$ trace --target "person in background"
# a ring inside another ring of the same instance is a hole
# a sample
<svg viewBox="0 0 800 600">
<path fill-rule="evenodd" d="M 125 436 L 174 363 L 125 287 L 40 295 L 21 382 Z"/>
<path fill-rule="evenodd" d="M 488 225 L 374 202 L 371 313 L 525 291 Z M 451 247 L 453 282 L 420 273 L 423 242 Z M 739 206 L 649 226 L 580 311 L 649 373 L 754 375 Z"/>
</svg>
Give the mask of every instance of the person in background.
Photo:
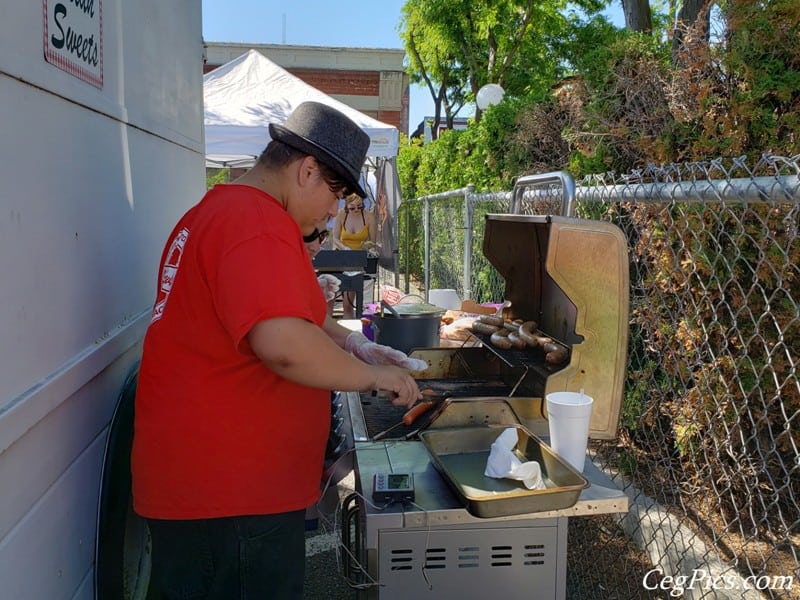
<svg viewBox="0 0 800 600">
<path fill-rule="evenodd" d="M 372 251 L 376 248 L 377 232 L 377 220 L 373 211 L 366 210 L 364 196 L 352 194 L 345 198 L 344 206 L 337 213 L 332 230 L 334 248 L 342 250 L 363 250 Z M 342 297 L 343 313 L 343 319 L 350 319 L 361 316 L 355 314 L 355 292 L 345 292 Z"/>
<path fill-rule="evenodd" d="M 136 393 L 131 472 L 134 511 L 147 520 L 152 544 L 151 594 L 167 599 L 202 598 L 206 600 L 262 598 L 299 600 L 303 595 L 306 508 L 318 500 L 331 411 L 330 390 L 384 390 L 397 406 L 410 407 L 422 396 L 409 370 L 424 369 L 424 363 L 391 348 L 369 342 L 361 332 L 350 332 L 327 315 L 325 301 L 303 241 L 320 221 L 333 216 L 343 195 L 363 191 L 357 181 L 370 138 L 343 114 L 323 104 L 308 102 L 299 105 L 282 124 L 269 124 L 270 141 L 253 168 L 232 184 L 215 186 L 179 220 L 166 242 L 158 273 L 155 304 L 145 337 Z"/>
<path fill-rule="evenodd" d="M 309 257 L 313 260 L 322 248 L 322 246 L 328 238 L 330 233 L 327 228 L 327 219 L 319 222 L 312 233 L 303 238 Z M 317 275 L 317 280 L 319 284 L 328 305 L 328 314 L 332 316 L 333 303 L 342 282 L 336 276 L 325 273 Z"/>
</svg>

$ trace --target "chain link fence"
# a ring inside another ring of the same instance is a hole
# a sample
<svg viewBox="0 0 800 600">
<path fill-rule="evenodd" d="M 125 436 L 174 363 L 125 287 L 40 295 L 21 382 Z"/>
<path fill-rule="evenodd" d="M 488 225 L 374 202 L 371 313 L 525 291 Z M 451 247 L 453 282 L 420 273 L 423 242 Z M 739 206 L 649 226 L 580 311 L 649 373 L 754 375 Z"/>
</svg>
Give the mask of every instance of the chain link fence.
<svg viewBox="0 0 800 600">
<path fill-rule="evenodd" d="M 800 351 L 800 156 L 788 158 L 765 156 L 754 165 L 743 159 L 652 167 L 625 175 L 591 176 L 576 185 L 574 211 L 578 217 L 614 221 L 627 236 L 630 256 L 630 320 L 627 381 L 617 441 L 591 443 L 594 459 L 630 497 L 630 511 L 624 515 L 570 519 L 568 598 L 800 598 L 800 385 L 797 380 Z M 454 288 L 463 298 L 483 302 L 503 300 L 504 282 L 482 255 L 483 214 L 508 212 L 513 192 L 478 194 L 467 188 L 403 203 L 398 213 L 399 266 L 407 281 L 417 279 L 421 289 Z M 546 185 L 523 196 L 516 212 L 558 215 L 564 202 L 562 186 Z"/>
</svg>

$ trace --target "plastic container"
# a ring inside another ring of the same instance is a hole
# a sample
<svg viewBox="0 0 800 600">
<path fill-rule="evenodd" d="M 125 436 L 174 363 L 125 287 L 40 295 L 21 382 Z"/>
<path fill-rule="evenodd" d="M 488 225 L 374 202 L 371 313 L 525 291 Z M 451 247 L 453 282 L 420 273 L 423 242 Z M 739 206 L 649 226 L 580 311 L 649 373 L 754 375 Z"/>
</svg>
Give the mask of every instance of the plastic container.
<svg viewBox="0 0 800 600">
<path fill-rule="evenodd" d="M 374 341 L 374 332 L 372 328 L 372 321 L 373 313 L 364 313 L 361 319 L 362 327 L 362 332 L 369 341 Z"/>
</svg>

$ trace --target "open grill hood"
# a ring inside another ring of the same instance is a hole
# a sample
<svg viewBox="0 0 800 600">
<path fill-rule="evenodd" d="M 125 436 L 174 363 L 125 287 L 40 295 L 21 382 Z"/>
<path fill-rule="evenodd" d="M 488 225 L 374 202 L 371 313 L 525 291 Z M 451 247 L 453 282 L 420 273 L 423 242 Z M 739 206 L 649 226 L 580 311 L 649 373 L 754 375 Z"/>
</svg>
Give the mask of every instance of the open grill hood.
<svg viewBox="0 0 800 600">
<path fill-rule="evenodd" d="M 629 289 L 627 242 L 621 230 L 611 223 L 555 216 L 491 214 L 486 216 L 483 253 L 505 280 L 505 300 L 511 303 L 504 315 L 509 319 L 536 320 L 542 332 L 570 348 L 569 362 L 542 378 L 543 396 L 551 392 L 583 390 L 595 399 L 589 436 L 596 439 L 612 439 L 616 434 L 624 387 L 627 356 Z"/>
</svg>

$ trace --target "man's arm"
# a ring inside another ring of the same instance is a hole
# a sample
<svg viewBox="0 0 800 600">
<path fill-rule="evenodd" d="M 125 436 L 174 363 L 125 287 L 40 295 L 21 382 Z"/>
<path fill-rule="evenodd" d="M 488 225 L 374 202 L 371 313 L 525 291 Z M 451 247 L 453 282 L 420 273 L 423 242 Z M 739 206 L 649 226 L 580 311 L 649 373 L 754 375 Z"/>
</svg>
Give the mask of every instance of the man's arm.
<svg viewBox="0 0 800 600">
<path fill-rule="evenodd" d="M 322 327 L 323 331 L 333 340 L 335 344 L 341 348 L 345 348 L 345 340 L 352 331 L 342 326 L 338 322 L 338 320 L 328 315 Z"/>
<path fill-rule="evenodd" d="M 401 406 L 411 406 L 420 396 L 416 382 L 405 369 L 390 365 L 371 365 L 354 358 L 337 344 L 343 335 L 345 340 L 350 331 L 337 325 L 333 337 L 312 323 L 299 318 L 281 317 L 258 322 L 247 335 L 247 339 L 256 356 L 273 371 L 288 380 L 312 387 L 332 390 L 355 391 L 382 390 L 397 394 L 393 404 Z"/>
</svg>

